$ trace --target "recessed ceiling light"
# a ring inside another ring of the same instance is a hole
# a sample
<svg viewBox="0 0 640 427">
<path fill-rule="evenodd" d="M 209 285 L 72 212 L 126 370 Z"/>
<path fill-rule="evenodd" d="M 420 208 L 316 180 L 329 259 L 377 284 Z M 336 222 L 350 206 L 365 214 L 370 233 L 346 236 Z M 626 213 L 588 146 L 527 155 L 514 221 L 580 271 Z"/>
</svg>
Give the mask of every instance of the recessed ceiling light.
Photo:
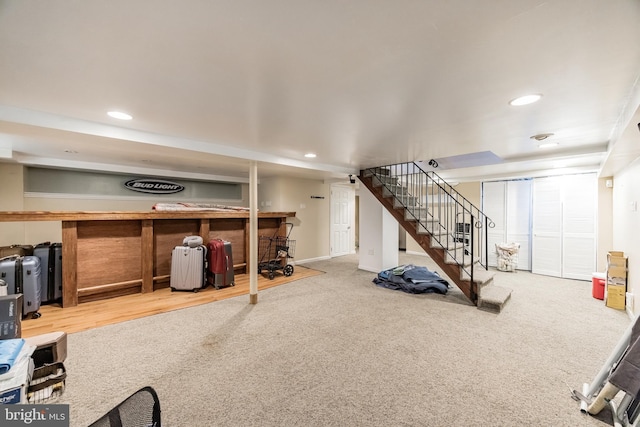
<svg viewBox="0 0 640 427">
<path fill-rule="evenodd" d="M 515 106 L 521 106 L 530 104 L 536 102 L 541 99 L 542 95 L 540 94 L 531 94 L 523 96 L 514 99 L 509 102 L 510 105 Z"/>
<path fill-rule="evenodd" d="M 316 154 L 314 153 L 308 153 L 304 155 L 304 157 L 309 158 L 316 158 Z"/>
<path fill-rule="evenodd" d="M 126 113 L 118 111 L 109 111 L 107 114 L 111 117 L 121 120 L 131 120 L 132 118 L 132 116 Z"/>
</svg>

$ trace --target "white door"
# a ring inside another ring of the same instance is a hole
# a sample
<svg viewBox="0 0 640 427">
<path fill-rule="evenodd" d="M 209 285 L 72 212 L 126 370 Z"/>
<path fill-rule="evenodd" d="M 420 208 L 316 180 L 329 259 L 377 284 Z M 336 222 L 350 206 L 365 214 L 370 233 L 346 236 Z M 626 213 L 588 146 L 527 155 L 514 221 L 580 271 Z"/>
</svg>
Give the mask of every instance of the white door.
<svg viewBox="0 0 640 427">
<path fill-rule="evenodd" d="M 591 280 L 596 264 L 596 220 L 597 198 L 597 179 L 595 174 L 579 174 L 535 179 L 533 196 L 534 204 L 533 227 L 532 272 L 535 273 L 580 280 Z"/>
<path fill-rule="evenodd" d="M 354 252 L 354 236 L 355 231 L 354 227 L 355 217 L 355 192 L 354 187 L 334 184 L 331 188 L 331 231 L 330 246 L 331 244 L 330 256 L 334 257 L 348 254 Z"/>
<path fill-rule="evenodd" d="M 483 184 L 483 204 L 482 211 L 494 222 L 495 227 L 488 229 L 487 237 L 488 241 L 488 254 L 489 266 L 497 267 L 497 258 L 496 245 L 503 243 L 519 243 L 519 247 L 517 269 L 524 270 L 530 270 L 531 222 L 531 180 L 514 180 L 509 181 L 489 182 Z"/>
<path fill-rule="evenodd" d="M 505 201 L 506 193 L 506 181 L 501 181 L 497 182 L 487 182 L 482 184 L 482 212 L 495 223 L 495 227 L 487 229 L 488 265 L 493 267 L 497 267 L 497 259 L 496 244 L 504 243 L 506 234 L 506 228 L 505 211 L 506 205 Z"/>
<path fill-rule="evenodd" d="M 545 178 L 534 179 L 533 186 L 532 251 L 532 273 L 560 277 L 562 276 L 562 224 L 562 177 L 549 177 Z"/>
<path fill-rule="evenodd" d="M 531 270 L 531 207 L 531 180 L 515 180 L 507 182 L 506 197 L 506 224 L 507 222 L 505 243 L 517 243 L 520 245 L 518 253 L 517 269 L 524 270 Z"/>
<path fill-rule="evenodd" d="M 596 266 L 596 217 L 597 195 L 597 180 L 595 174 L 567 175 L 564 182 L 563 213 L 563 277 L 572 279 L 585 280 L 591 280 L 593 272 Z"/>
</svg>

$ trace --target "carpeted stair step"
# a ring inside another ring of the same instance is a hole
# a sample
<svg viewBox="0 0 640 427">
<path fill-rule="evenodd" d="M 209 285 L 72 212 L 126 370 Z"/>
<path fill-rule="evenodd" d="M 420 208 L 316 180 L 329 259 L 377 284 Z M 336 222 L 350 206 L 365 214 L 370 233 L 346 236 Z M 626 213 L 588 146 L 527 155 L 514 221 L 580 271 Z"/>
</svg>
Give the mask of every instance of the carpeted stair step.
<svg viewBox="0 0 640 427">
<path fill-rule="evenodd" d="M 446 235 L 442 235 L 438 236 L 433 234 L 430 240 L 430 248 L 445 249 L 445 245 L 447 250 L 454 250 L 459 248 L 463 248 L 465 245 L 460 242 L 456 242 L 450 235 L 447 240 Z"/>
<path fill-rule="evenodd" d="M 478 287 L 486 286 L 492 282 L 495 275 L 495 272 L 487 270 L 483 267 L 479 265 L 475 265 L 473 273 L 474 273 L 474 280 Z M 465 271 L 461 268 L 461 276 L 460 274 L 461 279 L 466 281 L 470 280 L 470 275 Z"/>
<path fill-rule="evenodd" d="M 466 247 L 462 246 L 462 247 L 457 246 L 455 250 L 449 250 L 445 255 L 444 261 L 448 264 L 456 264 L 468 267 L 473 263 L 476 263 L 480 260 L 476 257 L 473 261 L 471 255 L 466 252 Z M 474 275 L 476 273 L 474 270 Z"/>
<path fill-rule="evenodd" d="M 417 197 L 412 196 L 408 195 L 399 195 L 401 196 L 396 196 L 394 199 L 394 207 L 397 208 L 402 208 L 411 207 L 415 206 L 417 201 Z"/>
<path fill-rule="evenodd" d="M 479 294 L 477 305 L 478 309 L 495 313 L 500 313 L 506 303 L 507 303 L 511 296 L 512 291 L 511 289 L 493 284 L 481 288 Z"/>
<path fill-rule="evenodd" d="M 412 207 L 407 207 L 407 215 L 418 218 L 424 218 L 433 217 L 433 214 L 426 207 L 418 206 L 414 206 Z"/>
<path fill-rule="evenodd" d="M 394 186 L 398 185 L 398 179 L 395 177 L 387 176 L 373 175 L 372 178 L 372 184 L 374 187 L 389 186 Z"/>
<path fill-rule="evenodd" d="M 363 171 L 363 176 L 366 177 L 370 177 L 376 175 L 390 175 L 391 173 L 390 169 L 386 168 L 371 168 Z"/>
<path fill-rule="evenodd" d="M 383 189 L 383 197 L 404 197 L 408 195 L 408 191 L 406 187 L 399 185 L 388 185 L 390 186 L 385 186 Z"/>
<path fill-rule="evenodd" d="M 424 220 L 416 223 L 416 232 L 419 234 L 432 234 L 436 232 L 436 230 L 440 230 L 440 224 L 439 220 Z"/>
</svg>

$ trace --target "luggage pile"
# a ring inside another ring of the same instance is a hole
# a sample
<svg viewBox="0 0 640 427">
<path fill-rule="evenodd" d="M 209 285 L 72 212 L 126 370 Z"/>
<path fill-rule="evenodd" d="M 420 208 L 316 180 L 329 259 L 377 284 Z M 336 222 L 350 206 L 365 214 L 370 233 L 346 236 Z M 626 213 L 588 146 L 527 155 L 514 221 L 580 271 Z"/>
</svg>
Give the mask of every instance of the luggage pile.
<svg viewBox="0 0 640 427">
<path fill-rule="evenodd" d="M 172 251 L 170 285 L 171 291 L 180 290 L 197 292 L 210 284 L 217 289 L 235 285 L 231 242 L 220 239 L 213 239 L 205 245 L 201 236 L 188 236 L 183 239 L 182 245 L 175 246 Z"/>
<path fill-rule="evenodd" d="M 22 316 L 36 318 L 40 317 L 39 311 L 41 304 L 59 302 L 62 298 L 62 243 L 43 242 L 35 246 L 27 245 L 15 245 L 0 247 L 0 296 L 8 295 L 22 295 Z"/>
</svg>

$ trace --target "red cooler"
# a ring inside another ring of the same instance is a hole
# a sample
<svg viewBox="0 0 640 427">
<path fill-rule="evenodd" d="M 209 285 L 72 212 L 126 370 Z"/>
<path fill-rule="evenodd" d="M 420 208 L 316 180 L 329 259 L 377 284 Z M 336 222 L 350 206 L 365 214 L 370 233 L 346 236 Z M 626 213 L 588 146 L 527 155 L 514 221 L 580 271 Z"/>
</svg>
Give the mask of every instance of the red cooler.
<svg viewBox="0 0 640 427">
<path fill-rule="evenodd" d="M 601 273 L 596 272 L 592 274 L 592 296 L 597 299 L 604 300 L 605 289 L 606 281 L 606 273 Z"/>
</svg>

